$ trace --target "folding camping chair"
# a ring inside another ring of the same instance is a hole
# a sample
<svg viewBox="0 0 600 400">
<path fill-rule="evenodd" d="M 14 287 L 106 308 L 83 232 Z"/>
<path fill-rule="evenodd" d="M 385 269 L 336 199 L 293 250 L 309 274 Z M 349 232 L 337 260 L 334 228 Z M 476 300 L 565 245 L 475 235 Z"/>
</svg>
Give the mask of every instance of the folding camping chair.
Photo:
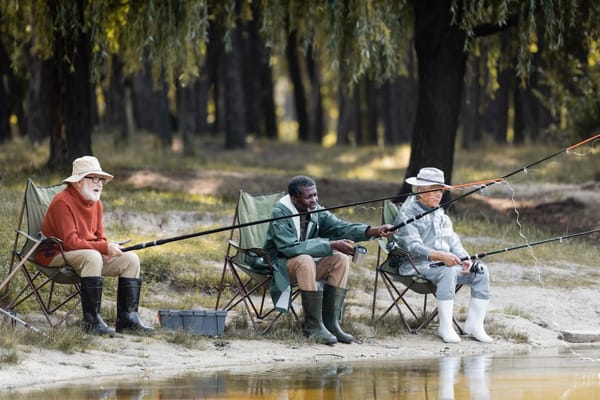
<svg viewBox="0 0 600 400">
<path fill-rule="evenodd" d="M 419 274 L 414 262 L 409 253 L 405 249 L 394 248 L 390 251 L 387 246 L 387 241 L 379 240 L 376 273 L 373 296 L 371 318 L 374 324 L 379 321 L 395 308 L 398 312 L 400 318 L 409 332 L 416 334 L 430 323 L 437 315 L 437 307 L 427 314 L 427 307 L 429 294 L 435 298 L 436 286 L 430 281 Z M 376 321 L 375 318 L 378 284 L 380 276 L 384 284 L 392 302 L 379 317 Z M 393 224 L 398 214 L 398 208 L 392 201 L 384 200 L 382 215 L 382 222 Z M 415 307 L 408 302 L 406 297 L 410 291 L 423 296 L 423 305 L 419 314 L 415 311 Z M 400 275 L 397 267 L 408 261 L 415 270 L 415 275 Z M 415 327 L 411 327 L 400 308 L 403 304 L 416 321 L 422 321 Z M 453 316 L 454 324 L 462 335 L 462 330 Z M 398 282 L 402 284 L 404 288 L 396 286 Z M 460 289 L 461 285 L 457 285 L 456 292 Z"/>
<path fill-rule="evenodd" d="M 40 265 L 34 261 L 34 257 L 44 244 L 51 243 L 61 243 L 57 238 L 41 238 L 41 227 L 43 219 L 51 200 L 57 193 L 65 188 L 64 184 L 47 187 L 39 187 L 32 180 L 28 178 L 18 222 L 8 275 L 0 285 L 0 291 L 7 289 L 16 274 L 21 271 L 25 280 L 13 299 L 2 311 L 4 315 L 15 315 L 15 308 L 33 296 L 39 305 L 50 326 L 61 325 L 79 304 L 80 285 L 78 275 L 67 265 L 56 267 L 47 267 Z M 60 318 L 54 313 L 64 308 L 66 313 Z M 14 321 L 21 322 L 15 316 Z"/>
<path fill-rule="evenodd" d="M 265 334 L 279 318 L 282 313 L 277 312 L 269 298 L 269 286 L 272 275 L 273 269 L 268 253 L 263 249 L 266 239 L 269 223 L 265 222 L 261 224 L 251 224 L 231 231 L 226 254 L 215 308 L 219 309 L 220 298 L 225 287 L 226 271 L 230 271 L 233 279 L 234 287 L 233 297 L 224 305 L 223 310 L 230 310 L 240 303 L 243 303 L 254 328 L 259 334 Z M 285 192 L 262 195 L 253 195 L 241 190 L 240 191 L 233 221 L 234 226 L 270 218 L 272 208 Z M 277 313 L 270 318 L 267 326 L 262 329 L 258 326 L 258 321 L 266 320 L 272 313 Z M 298 292 L 293 290 L 292 301 L 297 297 Z M 292 307 L 291 312 L 297 320 L 297 315 Z M 238 240 L 233 240 L 236 235 Z"/>
</svg>

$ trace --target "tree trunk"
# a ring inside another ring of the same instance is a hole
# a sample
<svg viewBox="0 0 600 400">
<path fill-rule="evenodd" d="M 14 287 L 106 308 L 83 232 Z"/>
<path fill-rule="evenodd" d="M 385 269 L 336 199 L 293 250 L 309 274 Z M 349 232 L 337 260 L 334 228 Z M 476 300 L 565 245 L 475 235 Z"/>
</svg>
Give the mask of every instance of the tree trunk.
<svg viewBox="0 0 600 400">
<path fill-rule="evenodd" d="M 274 96 L 274 87 L 273 83 L 272 70 L 267 59 L 263 58 L 263 62 L 261 64 L 260 77 L 261 85 L 263 93 L 261 97 L 262 113 L 264 117 L 264 135 L 270 139 L 278 139 L 278 129 L 276 113 L 276 106 Z M 264 48 L 263 51 L 267 52 Z"/>
<path fill-rule="evenodd" d="M 134 75 L 132 81 L 132 89 L 133 111 L 137 128 L 154 133 L 160 138 L 161 144 L 164 148 L 170 149 L 172 142 L 172 125 L 168 102 L 168 95 L 166 86 L 164 82 L 160 88 L 154 88 L 149 72 L 141 72 Z"/>
<path fill-rule="evenodd" d="M 361 138 L 360 145 L 377 145 L 378 141 L 378 125 L 380 117 L 379 109 L 380 109 L 379 101 L 380 97 L 380 92 L 377 88 L 375 83 L 370 79 L 364 79 L 364 99 L 363 103 L 365 112 L 363 114 L 363 120 L 365 123 L 365 136 Z"/>
<path fill-rule="evenodd" d="M 111 72 L 110 81 L 108 87 L 105 91 L 105 99 L 106 105 L 105 114 L 102 122 L 106 130 L 116 131 L 116 141 L 124 143 L 126 142 L 131 133 L 128 129 L 127 116 L 126 112 L 127 108 L 126 84 L 123 72 L 123 63 L 118 56 L 111 57 Z"/>
<path fill-rule="evenodd" d="M 494 94 L 494 98 L 489 101 L 483 115 L 483 119 L 485 123 L 484 131 L 492 137 L 497 144 L 505 144 L 509 141 L 507 136 L 508 128 L 508 116 L 510 100 L 510 96 L 514 84 L 513 73 L 507 69 L 503 69 L 500 73 L 498 80 L 499 82 L 499 87 Z"/>
<path fill-rule="evenodd" d="M 314 56 L 311 48 L 306 58 L 308 76 L 310 83 L 310 107 L 311 111 L 309 115 L 309 136 L 308 140 L 313 143 L 321 144 L 322 142 L 325 131 L 324 124 L 324 117 L 321 90 L 321 80 L 320 65 Z"/>
<path fill-rule="evenodd" d="M 196 115 L 199 106 L 198 101 L 198 86 L 197 82 L 187 83 L 187 86 L 179 85 L 177 87 L 177 113 L 178 125 L 182 140 L 183 151 L 185 155 L 189 155 L 193 154 L 192 138 L 194 134 L 198 132 L 196 124 L 197 120 Z"/>
<path fill-rule="evenodd" d="M 50 157 L 48 163 L 49 168 L 53 170 L 64 170 L 68 171 L 74 159 L 81 156 L 92 154 L 91 142 L 92 120 L 92 91 L 90 68 L 91 51 L 90 46 L 91 41 L 88 33 L 79 31 L 68 32 L 66 37 L 59 37 L 56 46 L 58 66 L 59 94 L 58 109 L 58 124 L 52 131 L 50 143 Z M 83 26 L 83 0 L 78 0 L 78 19 Z M 73 24 L 74 28 L 79 24 Z"/>
<path fill-rule="evenodd" d="M 244 92 L 243 88 L 241 67 L 242 59 L 241 36 L 239 27 L 232 31 L 231 40 L 231 50 L 224 53 L 224 66 L 223 71 L 225 111 L 225 149 L 231 149 L 246 148 L 246 126 Z"/>
<path fill-rule="evenodd" d="M 420 168 L 428 166 L 438 167 L 444 171 L 449 183 L 452 176 L 454 149 L 466 61 L 466 55 L 463 50 L 465 39 L 464 33 L 451 24 L 450 1 L 424 1 L 414 0 L 413 4 L 415 12 L 415 43 L 418 60 L 419 82 L 419 91 L 415 125 L 413 130 L 410 161 L 406 172 L 407 176 L 415 176 Z M 401 192 L 410 192 L 410 185 L 404 184 Z"/>
<path fill-rule="evenodd" d="M 199 131 L 216 135 L 225 131 L 224 120 L 222 92 L 221 88 L 223 79 L 221 71 L 223 62 L 223 45 L 220 37 L 223 35 L 215 24 L 211 23 L 208 30 L 208 40 L 206 57 L 201 72 L 201 93 L 203 106 L 206 112 L 203 118 L 203 123 L 199 123 L 199 127 L 204 127 Z M 212 123 L 208 123 L 208 105 L 211 94 L 213 101 L 214 111 L 212 115 Z"/>
<path fill-rule="evenodd" d="M 4 78 L 6 75 L 5 71 L 9 65 L 2 64 L 0 67 L 0 144 L 8 142 L 11 138 L 10 121 L 10 114 L 8 96 L 8 91 L 4 84 L 5 80 Z"/>
<path fill-rule="evenodd" d="M 360 90 L 359 84 L 355 84 L 351 93 L 350 94 L 345 83 L 340 83 L 341 87 L 339 90 L 339 113 L 337 131 L 337 145 L 343 145 L 356 144 L 358 139 L 361 135 L 360 96 L 359 94 Z"/>
<path fill-rule="evenodd" d="M 468 71 L 471 71 L 465 77 L 466 90 L 464 90 L 460 117 L 462 137 L 461 146 L 464 149 L 470 149 L 475 147 L 481 142 L 481 119 L 479 109 L 479 105 L 481 93 L 481 85 L 479 80 L 480 76 L 480 58 L 474 56 L 468 66 Z"/>
<path fill-rule="evenodd" d="M 393 80 L 384 83 L 381 93 L 383 100 L 382 109 L 384 128 L 384 144 L 392 145 L 406 143 L 410 142 L 415 118 L 417 104 L 418 88 L 417 66 L 415 61 L 414 50 L 412 45 L 407 55 L 407 64 L 408 76 L 400 76 Z"/>
<path fill-rule="evenodd" d="M 296 33 L 294 32 L 289 34 L 285 53 L 289 71 L 290 79 L 293 89 L 296 119 L 298 124 L 298 141 L 307 142 L 309 138 L 308 133 L 308 128 L 309 120 L 306 101 L 306 95 L 304 87 L 296 48 L 297 44 Z"/>
<path fill-rule="evenodd" d="M 29 77 L 26 98 L 26 133 L 31 142 L 35 144 L 39 143 L 50 135 L 53 129 L 58 129 L 58 106 L 59 102 L 58 93 L 58 83 L 57 54 L 50 59 L 46 60 L 30 57 L 28 63 Z"/>
<path fill-rule="evenodd" d="M 24 77 L 15 75 L 10 67 L 10 60 L 8 55 L 4 46 L 0 42 L 0 81 L 3 74 L 5 76 L 6 84 L 5 90 L 6 90 L 8 113 L 9 117 L 12 114 L 17 117 L 18 132 L 16 133 L 20 136 L 24 136 L 27 131 L 27 127 L 26 118 L 23 106 L 26 93 L 27 82 Z"/>
</svg>

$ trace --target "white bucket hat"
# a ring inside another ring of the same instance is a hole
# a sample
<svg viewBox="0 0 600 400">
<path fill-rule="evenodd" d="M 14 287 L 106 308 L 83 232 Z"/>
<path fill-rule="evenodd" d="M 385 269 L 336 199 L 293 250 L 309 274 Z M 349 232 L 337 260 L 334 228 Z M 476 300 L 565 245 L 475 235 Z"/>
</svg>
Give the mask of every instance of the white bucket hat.
<svg viewBox="0 0 600 400">
<path fill-rule="evenodd" d="M 409 184 L 416 186 L 427 186 L 440 185 L 446 187 L 451 187 L 445 183 L 444 172 L 436 168 L 430 167 L 426 167 L 420 169 L 416 177 L 411 177 L 404 180 Z"/>
<path fill-rule="evenodd" d="M 77 182 L 87 176 L 92 174 L 106 178 L 107 183 L 113 179 L 113 175 L 110 174 L 103 171 L 97 158 L 92 156 L 84 156 L 74 160 L 73 162 L 72 175 L 69 177 L 63 180 L 63 183 L 70 182 Z"/>
</svg>

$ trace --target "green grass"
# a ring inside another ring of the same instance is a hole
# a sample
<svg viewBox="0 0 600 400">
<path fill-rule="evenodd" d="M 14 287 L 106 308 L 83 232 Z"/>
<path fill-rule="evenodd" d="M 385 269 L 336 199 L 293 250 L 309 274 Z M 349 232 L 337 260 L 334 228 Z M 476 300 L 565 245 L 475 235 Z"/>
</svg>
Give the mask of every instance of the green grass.
<svg viewBox="0 0 600 400">
<path fill-rule="evenodd" d="M 356 193 L 360 192 L 361 180 L 401 185 L 410 154 L 408 146 L 355 148 L 351 147 L 322 148 L 318 146 L 283 143 L 253 142 L 247 150 L 225 151 L 220 143 L 210 139 L 199 140 L 193 156 L 162 150 L 157 146 L 155 136 L 136 134 L 129 145 L 115 147 L 111 135 L 94 135 L 94 153 L 100 160 L 104 169 L 115 173 L 116 179 L 108 185 L 102 199 L 108 212 L 120 213 L 122 218 L 106 227 L 109 237 L 118 240 L 129 238 L 134 244 L 227 226 L 231 223 L 236 200 L 229 188 L 219 187 L 207 194 L 186 191 L 185 183 L 172 190 L 166 190 L 157 184 L 136 187 L 119 176 L 140 170 L 190 176 L 199 171 L 206 171 L 253 174 L 257 177 L 272 176 L 284 182 L 295 174 L 307 174 L 325 183 L 334 178 L 356 180 Z M 229 233 L 225 231 L 137 251 L 142 260 L 144 280 L 142 300 L 144 306 L 154 309 L 213 307 Z M 0 153 L 0 264 L 4 276 L 10 263 L 11 249 L 26 180 L 29 176 L 42 185 L 55 184 L 67 175 L 45 170 L 45 163 L 48 157 L 48 144 L 32 145 L 22 138 L 2 146 Z M 468 248 L 475 252 L 501 248 L 524 243 L 523 234 L 530 242 L 549 237 L 544 227 L 526 223 L 523 227 L 516 226 L 514 218 L 506 219 L 474 207 L 466 200 L 456 204 L 463 209 L 455 217 L 455 226 Z M 540 144 L 514 147 L 486 144 L 480 149 L 467 152 L 457 150 L 452 182 L 459 183 L 502 176 L 561 149 L 562 145 Z M 511 177 L 511 184 L 573 183 L 582 184 L 599 179 L 600 163 L 597 148 L 585 146 Z M 553 265 L 564 261 L 593 267 L 600 255 L 597 245 L 592 241 L 574 239 L 567 245 L 544 245 L 533 249 L 536 261 Z M 340 218 L 374 224 L 380 222 L 380 205 L 368 204 L 334 211 Z M 527 249 L 495 255 L 494 260 L 519 263 L 533 258 Z M 301 343 L 303 339 L 295 327 L 286 329 L 285 325 L 269 338 Z M 169 223 L 172 213 L 185 213 L 188 219 L 184 225 L 172 227 L 175 231 L 162 231 L 161 226 Z M 58 332 L 44 345 L 67 349 L 82 349 L 87 345 L 78 342 L 59 344 Z M 399 334 L 398 321 L 394 319 L 377 327 L 377 334 Z M 350 275 L 350 285 L 372 293 L 373 282 Z M 235 322 L 231 335 L 249 337 L 247 321 Z M 176 335 L 165 339 L 195 347 L 193 340 Z M 375 263 L 376 243 L 368 242 L 370 266 Z M 2 330 L 9 336 L 0 343 L 0 348 L 9 349 L 13 345 L 5 340 L 23 341 L 8 335 L 9 330 Z M 322 202 L 332 205 L 344 204 L 334 193 Z M 108 284 L 105 299 L 115 301 L 115 285 Z M 3 351 L 0 355 L 1 362 L 15 362 L 11 352 Z M 263 193 L 286 189 L 262 183 Z M 112 309 L 106 306 L 106 320 L 114 318 Z M 35 305 L 24 304 L 23 312 L 33 311 Z M 348 321 L 349 326 L 367 321 Z M 8 299 L 0 297 L 0 306 Z"/>
</svg>

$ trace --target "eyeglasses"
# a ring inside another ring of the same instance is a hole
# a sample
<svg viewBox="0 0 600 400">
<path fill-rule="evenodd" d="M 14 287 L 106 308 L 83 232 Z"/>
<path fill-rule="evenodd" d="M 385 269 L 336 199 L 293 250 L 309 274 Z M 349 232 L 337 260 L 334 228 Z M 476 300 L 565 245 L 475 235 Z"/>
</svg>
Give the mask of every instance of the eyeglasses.
<svg viewBox="0 0 600 400">
<path fill-rule="evenodd" d="M 100 182 L 103 186 L 106 182 L 106 178 L 102 177 L 92 176 L 87 176 L 84 178 L 89 179 L 95 184 L 99 184 Z"/>
</svg>

